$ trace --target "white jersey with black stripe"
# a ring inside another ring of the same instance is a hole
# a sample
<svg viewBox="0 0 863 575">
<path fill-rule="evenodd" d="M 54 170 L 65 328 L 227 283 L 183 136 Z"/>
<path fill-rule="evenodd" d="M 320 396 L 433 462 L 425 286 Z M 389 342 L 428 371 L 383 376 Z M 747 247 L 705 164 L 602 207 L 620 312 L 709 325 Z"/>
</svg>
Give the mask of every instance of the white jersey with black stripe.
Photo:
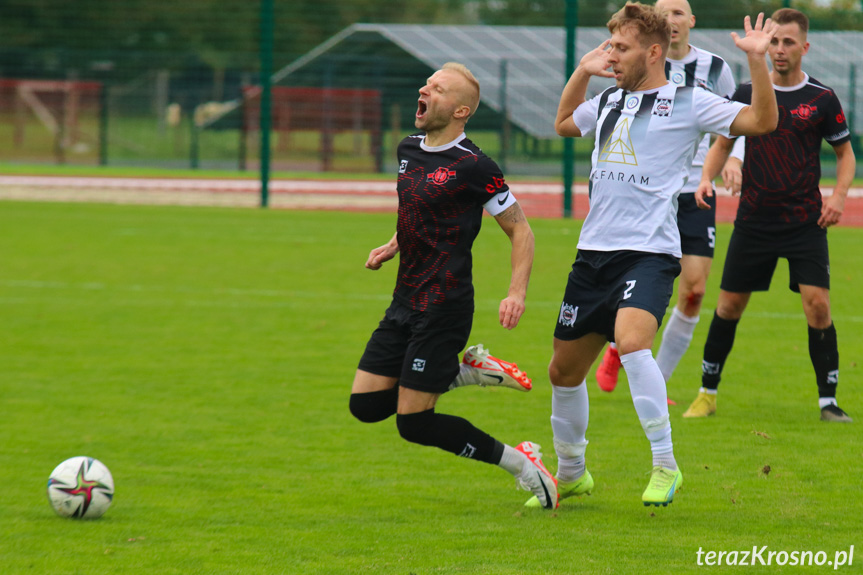
<svg viewBox="0 0 863 575">
<path fill-rule="evenodd" d="M 732 72 L 726 61 L 717 55 L 689 44 L 689 53 L 682 60 L 667 59 L 665 65 L 666 76 L 669 82 L 678 86 L 698 86 L 720 96 L 731 99 L 736 87 Z M 710 143 L 710 136 L 706 134 L 701 140 L 693 162 L 689 180 L 682 193 L 691 193 L 696 190 L 701 177 L 701 171 Z"/>
<path fill-rule="evenodd" d="M 704 133 L 714 133 L 728 137 L 731 124 L 744 105 L 715 95 L 699 87 L 681 87 L 668 83 L 654 90 L 630 92 L 614 87 L 581 104 L 573 113 L 573 118 L 583 137 L 595 137 L 590 180 L 590 209 L 581 231 L 578 249 L 602 251 L 632 250 L 681 256 L 680 239 L 676 221 L 678 195 L 687 181 L 698 141 Z"/>
</svg>

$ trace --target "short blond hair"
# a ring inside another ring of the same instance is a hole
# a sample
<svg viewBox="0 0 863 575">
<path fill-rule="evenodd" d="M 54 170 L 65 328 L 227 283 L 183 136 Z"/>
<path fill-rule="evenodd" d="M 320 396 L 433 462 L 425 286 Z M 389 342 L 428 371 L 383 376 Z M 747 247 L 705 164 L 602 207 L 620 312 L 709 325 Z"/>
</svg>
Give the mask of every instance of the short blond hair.
<svg viewBox="0 0 863 575">
<path fill-rule="evenodd" d="M 609 31 L 613 34 L 617 31 L 629 27 L 633 27 L 637 30 L 642 47 L 647 47 L 652 44 L 659 44 L 662 50 L 663 56 L 667 53 L 670 44 L 671 34 L 671 28 L 664 13 L 655 6 L 643 4 L 639 2 L 627 2 L 625 6 L 612 16 L 607 25 Z"/>
<path fill-rule="evenodd" d="M 467 101 L 465 103 L 471 110 L 469 117 L 474 115 L 480 103 L 480 86 L 478 81 L 469 69 L 463 64 L 455 62 L 446 62 L 441 68 L 441 70 L 450 70 L 458 73 L 466 80 L 469 87 L 469 92 L 465 94 Z"/>
</svg>

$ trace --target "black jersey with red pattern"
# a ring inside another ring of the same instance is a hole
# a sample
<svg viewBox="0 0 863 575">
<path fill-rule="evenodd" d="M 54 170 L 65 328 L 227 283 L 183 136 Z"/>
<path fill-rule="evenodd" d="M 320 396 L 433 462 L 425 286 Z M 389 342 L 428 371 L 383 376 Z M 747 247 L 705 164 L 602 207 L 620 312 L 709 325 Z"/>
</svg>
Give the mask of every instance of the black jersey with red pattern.
<svg viewBox="0 0 863 575">
<path fill-rule="evenodd" d="M 747 137 L 741 194 L 735 225 L 740 228 L 764 231 L 787 229 L 816 222 L 820 218 L 822 199 L 819 184 L 821 175 L 820 154 L 822 139 L 835 146 L 850 140 L 850 132 L 840 103 L 833 90 L 807 75 L 801 84 L 789 88 L 774 86 L 777 99 L 779 115 L 778 127 L 774 132 L 756 137 Z M 732 99 L 749 104 L 751 100 L 751 82 L 738 87 Z"/>
<path fill-rule="evenodd" d="M 394 298 L 415 310 L 434 312 L 472 311 L 474 304 L 472 278 L 472 245 L 481 227 L 483 205 L 500 193 L 499 201 L 505 200 L 509 190 L 499 167 L 463 134 L 451 143 L 437 147 L 426 146 L 423 133 L 406 137 L 398 146 L 399 172 L 397 189 L 399 197 L 397 235 L 400 252 L 400 262 Z"/>
</svg>

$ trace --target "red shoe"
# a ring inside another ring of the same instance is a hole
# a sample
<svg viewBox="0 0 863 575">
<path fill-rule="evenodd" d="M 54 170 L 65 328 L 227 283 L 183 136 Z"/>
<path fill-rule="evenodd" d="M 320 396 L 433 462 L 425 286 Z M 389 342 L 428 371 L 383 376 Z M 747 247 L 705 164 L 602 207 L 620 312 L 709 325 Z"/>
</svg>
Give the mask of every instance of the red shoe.
<svg viewBox="0 0 863 575">
<path fill-rule="evenodd" d="M 621 363 L 617 349 L 609 345 L 596 372 L 596 378 L 599 388 L 604 391 L 609 392 L 614 390 L 618 382 L 618 376 Z"/>
</svg>

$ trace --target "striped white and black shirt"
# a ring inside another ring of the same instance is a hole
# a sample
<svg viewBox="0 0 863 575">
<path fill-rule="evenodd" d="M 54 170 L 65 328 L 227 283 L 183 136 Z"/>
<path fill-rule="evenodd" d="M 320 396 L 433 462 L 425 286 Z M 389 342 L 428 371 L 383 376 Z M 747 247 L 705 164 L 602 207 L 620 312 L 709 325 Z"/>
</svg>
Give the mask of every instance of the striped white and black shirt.
<svg viewBox="0 0 863 575">
<path fill-rule="evenodd" d="M 725 60 L 714 54 L 691 45 L 689 45 L 690 50 L 686 57 L 680 60 L 667 59 L 665 65 L 666 78 L 673 84 L 679 86 L 701 87 L 713 93 L 726 98 L 731 99 L 736 87 L 732 72 Z M 710 143 L 710 136 L 705 134 L 699 143 L 698 149 L 693 161 L 690 177 L 681 193 L 692 193 L 697 189 L 701 176 L 701 171 Z"/>
<path fill-rule="evenodd" d="M 680 239 L 677 224 L 677 198 L 688 178 L 698 142 L 705 132 L 730 137 L 729 128 L 744 105 L 718 96 L 698 87 L 681 87 L 669 83 L 653 90 L 630 92 L 614 86 L 580 105 L 573 113 L 573 119 L 583 136 L 595 138 L 590 181 L 590 209 L 582 228 L 578 249 L 602 251 L 630 250 L 681 256 Z"/>
</svg>

